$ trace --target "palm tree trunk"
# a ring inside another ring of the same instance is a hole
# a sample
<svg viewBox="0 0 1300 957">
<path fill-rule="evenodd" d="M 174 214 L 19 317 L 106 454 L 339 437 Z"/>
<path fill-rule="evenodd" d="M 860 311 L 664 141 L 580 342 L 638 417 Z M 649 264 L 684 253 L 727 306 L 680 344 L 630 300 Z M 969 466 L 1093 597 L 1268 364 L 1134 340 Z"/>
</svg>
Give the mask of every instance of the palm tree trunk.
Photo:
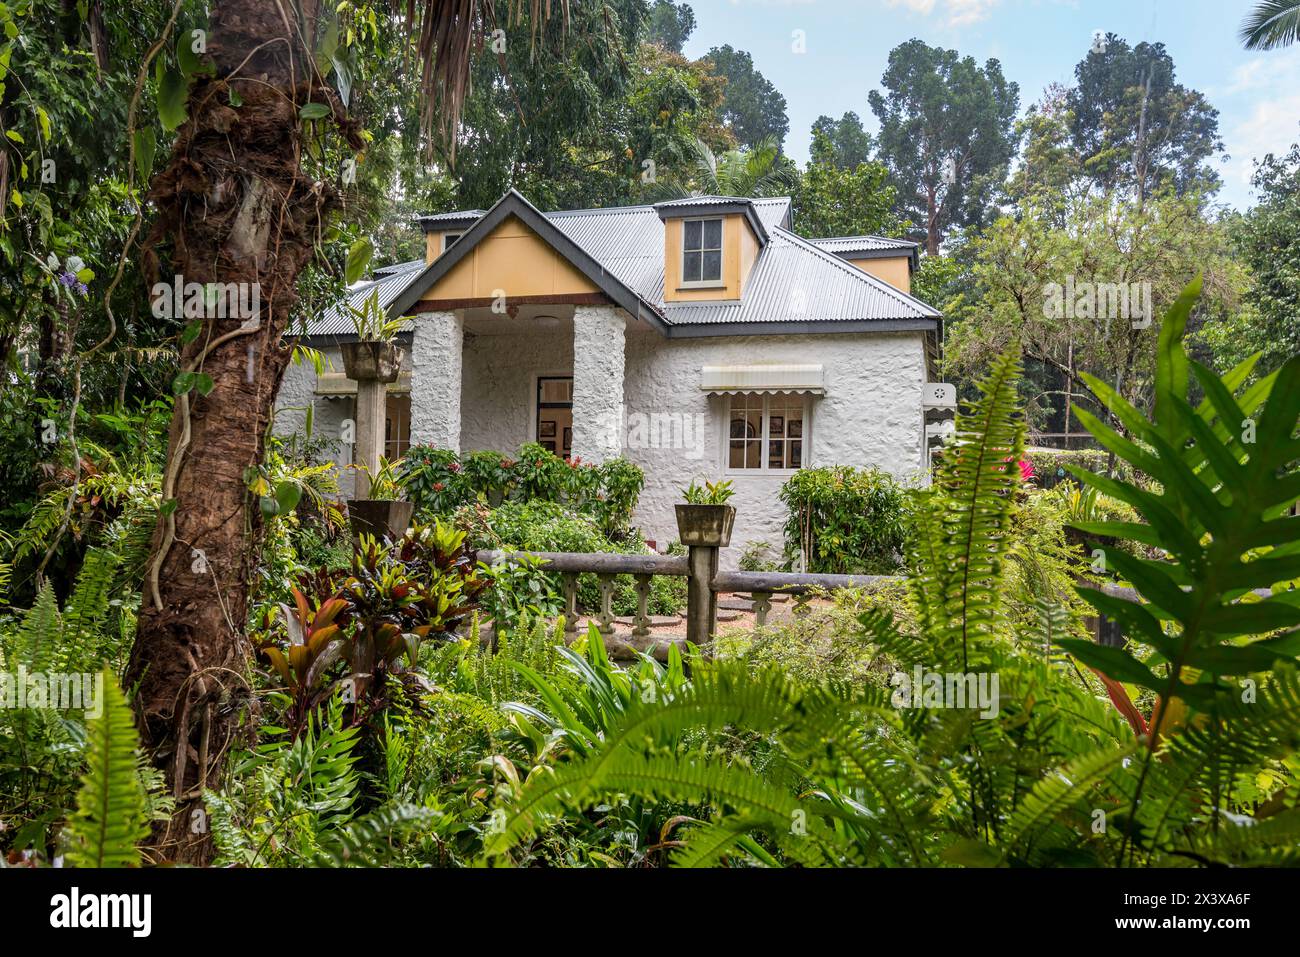
<svg viewBox="0 0 1300 957">
<path fill-rule="evenodd" d="M 207 49 L 217 73 L 197 78 L 189 95 L 189 119 L 181 129 L 168 166 L 155 177 L 147 195 L 159 214 L 145 245 L 147 266 L 157 271 L 156 247 L 165 246 L 174 272 L 186 283 L 257 283 L 261 310 L 252 322 L 241 316 L 204 316 L 202 334 L 181 350 L 182 369 L 201 369 L 215 384 L 210 394 L 178 396 L 169 436 L 168 498 L 176 504 L 154 532 L 154 553 L 128 672 L 144 744 L 167 777 L 178 807 L 172 821 L 156 827 L 149 844 L 156 859 L 201 864 L 211 859 L 210 833 L 202 806 L 202 789 L 216 786 L 224 758 L 249 727 L 246 620 L 255 543 L 260 533 L 259 512 L 251 508 L 245 471 L 260 462 L 271 410 L 289 355 L 281 340 L 295 302 L 297 277 L 313 255 L 318 228 L 338 201 L 332 190 L 304 176 L 300 164 L 302 138 L 298 107 L 310 99 L 334 104 L 336 118 L 349 128 L 337 101 L 312 80 L 311 61 L 298 36 L 314 36 L 316 3 L 299 2 L 302 19 L 294 23 L 294 5 L 252 0 L 217 0 L 212 7 Z"/>
</svg>

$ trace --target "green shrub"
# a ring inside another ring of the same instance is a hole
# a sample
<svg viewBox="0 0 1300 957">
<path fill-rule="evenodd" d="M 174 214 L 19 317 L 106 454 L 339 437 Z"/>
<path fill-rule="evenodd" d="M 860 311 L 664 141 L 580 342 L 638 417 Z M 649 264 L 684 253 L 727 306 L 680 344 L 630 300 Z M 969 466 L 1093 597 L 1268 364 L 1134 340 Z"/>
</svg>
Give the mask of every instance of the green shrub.
<svg viewBox="0 0 1300 957">
<path fill-rule="evenodd" d="M 397 468 L 408 499 L 415 504 L 419 518 L 448 517 L 458 509 L 479 500 L 494 507 L 504 501 L 563 505 L 594 520 L 605 538 L 619 538 L 628 535 L 631 517 L 644 484 L 644 474 L 636 465 L 619 457 L 600 464 L 583 463 L 580 459 L 560 459 L 536 443 L 525 443 L 513 461 L 495 451 L 477 451 L 459 455 L 451 450 L 413 445 Z"/>
<path fill-rule="evenodd" d="M 891 574 L 898 570 L 904 540 L 906 493 L 890 476 L 876 469 L 861 469 L 845 466 L 800 469 L 783 485 L 779 496 L 789 512 L 784 531 L 787 561 L 793 561 L 802 551 L 808 572 L 830 574 Z"/>
<path fill-rule="evenodd" d="M 592 553 L 652 554 L 640 535 L 628 535 L 616 541 L 608 540 L 594 519 L 558 503 L 539 501 L 525 502 L 511 501 L 491 510 L 481 506 L 462 508 L 455 517 L 456 525 L 468 531 L 470 541 L 475 548 Z M 653 576 L 648 606 L 650 614 L 675 614 L 684 606 L 686 586 L 684 578 Z M 511 573 L 512 587 L 525 587 L 530 595 L 529 602 L 544 613 L 562 596 L 560 575 L 553 573 L 535 572 L 549 583 L 547 594 L 541 595 L 518 569 Z M 617 615 L 629 615 L 635 612 L 637 603 L 632 575 L 616 576 L 612 605 Z M 581 610 L 594 613 L 600 606 L 599 584 L 595 575 L 585 574 L 579 577 L 578 603 Z"/>
</svg>

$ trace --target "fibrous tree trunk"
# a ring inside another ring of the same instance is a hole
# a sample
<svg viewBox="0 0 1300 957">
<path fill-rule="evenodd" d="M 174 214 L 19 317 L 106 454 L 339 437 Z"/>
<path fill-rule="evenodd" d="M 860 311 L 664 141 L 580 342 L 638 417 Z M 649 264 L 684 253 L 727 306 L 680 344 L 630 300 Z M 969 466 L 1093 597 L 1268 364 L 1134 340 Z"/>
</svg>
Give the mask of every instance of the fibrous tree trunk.
<svg viewBox="0 0 1300 957">
<path fill-rule="evenodd" d="M 248 727 L 246 619 L 255 544 L 260 531 L 259 511 L 251 507 L 246 471 L 261 461 L 264 435 L 289 354 L 281 340 L 296 299 L 295 282 L 313 254 L 322 224 L 338 201 L 333 189 L 303 175 L 300 160 L 303 137 L 298 108 L 308 101 L 326 103 L 355 148 L 361 145 L 335 96 L 321 85 L 301 39 L 314 36 L 316 3 L 304 0 L 294 4 L 262 0 L 220 0 L 212 5 L 207 51 L 216 73 L 198 76 L 189 91 L 189 119 L 181 128 L 168 166 L 153 179 L 147 195 L 158 215 L 145 245 L 145 273 L 161 282 L 257 284 L 258 314 L 216 316 L 215 302 L 203 311 L 201 333 L 181 350 L 181 367 L 211 377 L 212 392 L 178 396 L 170 431 L 163 506 L 128 672 L 144 744 L 164 772 L 178 804 L 173 820 L 157 827 L 149 842 L 154 859 L 202 864 L 210 858 L 211 846 L 201 792 L 216 785 L 223 760 Z M 196 320 L 177 314 L 178 328 Z M 170 268 L 159 270 L 160 252 Z"/>
</svg>

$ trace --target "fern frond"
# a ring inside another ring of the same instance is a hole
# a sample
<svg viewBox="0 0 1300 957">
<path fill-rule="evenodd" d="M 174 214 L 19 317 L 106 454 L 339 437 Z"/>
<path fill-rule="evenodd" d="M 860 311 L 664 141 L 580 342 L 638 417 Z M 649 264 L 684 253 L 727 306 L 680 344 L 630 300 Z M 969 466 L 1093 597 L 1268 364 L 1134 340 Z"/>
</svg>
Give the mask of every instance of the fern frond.
<svg viewBox="0 0 1300 957">
<path fill-rule="evenodd" d="M 1032 853 L 1035 840 L 1044 828 L 1056 822 L 1061 813 L 1091 796 L 1095 799 L 1097 785 L 1134 753 L 1138 743 L 1133 742 L 1126 746 L 1118 748 L 1104 748 L 1077 758 L 1041 779 L 1023 800 L 1006 827 L 1004 841 L 1006 846 Z"/>
<path fill-rule="evenodd" d="M 440 816 L 440 812 L 410 805 L 399 805 L 380 809 L 321 836 L 315 862 L 317 866 L 352 867 L 381 867 L 394 855 L 393 842 L 430 823 Z"/>
<path fill-rule="evenodd" d="M 910 585 L 924 633 L 931 642 L 932 665 L 969 670 L 971 658 L 984 640 L 999 632 L 1002 621 L 1002 602 L 998 586 L 1013 539 L 1011 521 L 1015 506 L 1014 493 L 1020 482 L 1019 460 L 1024 451 L 1025 425 L 1018 411 L 1017 389 L 1020 378 L 1019 348 L 1014 346 L 996 360 L 987 377 L 979 383 L 981 395 L 968 412 L 957 415 L 955 436 L 945 448 L 933 490 L 920 494 L 916 528 L 909 546 Z"/>
<path fill-rule="evenodd" d="M 70 865 L 78 867 L 126 867 L 139 865 L 140 855 L 136 845 L 148 834 L 146 793 L 138 773 L 136 751 L 138 744 L 132 711 L 114 676 L 106 668 L 103 673 L 102 714 L 87 720 L 87 767 L 76 802 L 77 808 L 69 824 L 70 845 L 67 855 Z"/>
</svg>

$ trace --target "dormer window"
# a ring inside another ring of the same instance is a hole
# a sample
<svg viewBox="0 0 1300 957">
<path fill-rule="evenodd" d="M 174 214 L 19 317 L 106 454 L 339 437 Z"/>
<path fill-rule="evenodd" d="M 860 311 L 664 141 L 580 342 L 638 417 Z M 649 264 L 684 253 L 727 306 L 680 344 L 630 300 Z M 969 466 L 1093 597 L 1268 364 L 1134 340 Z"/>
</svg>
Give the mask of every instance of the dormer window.
<svg viewBox="0 0 1300 957">
<path fill-rule="evenodd" d="M 457 233 L 444 233 L 443 235 L 442 252 L 446 252 L 460 237 L 463 234 Z"/>
<path fill-rule="evenodd" d="M 719 285 L 722 280 L 722 218 L 709 218 L 705 219 L 686 219 L 683 223 L 682 286 Z"/>
</svg>

